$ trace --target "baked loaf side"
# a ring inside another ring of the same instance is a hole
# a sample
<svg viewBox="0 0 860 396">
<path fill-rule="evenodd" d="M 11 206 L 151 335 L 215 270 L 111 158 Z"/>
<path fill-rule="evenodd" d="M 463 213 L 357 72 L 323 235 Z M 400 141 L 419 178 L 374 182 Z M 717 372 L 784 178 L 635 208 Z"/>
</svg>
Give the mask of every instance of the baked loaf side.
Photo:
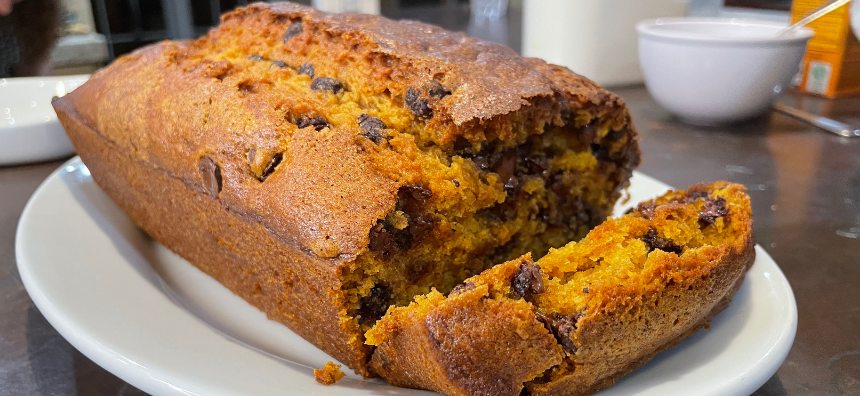
<svg viewBox="0 0 860 396">
<path fill-rule="evenodd" d="M 707 324 L 710 319 L 727 306 L 755 257 L 750 204 L 742 186 L 722 182 L 696 186 L 686 191 L 671 192 L 655 200 L 640 204 L 635 211 L 619 219 L 611 219 L 594 229 L 579 243 L 573 242 L 535 262 L 527 255 L 497 266 L 467 280 L 446 297 L 435 290 L 406 307 L 392 308 L 366 335 L 368 344 L 377 346 L 370 364 L 374 370 L 394 385 L 430 389 L 450 395 L 587 395 L 604 388 Z M 455 319 L 488 316 L 487 306 L 516 306 L 500 317 L 481 322 Z M 552 336 L 554 342 L 535 342 Z M 493 370 L 484 369 L 487 364 L 497 365 Z"/>
<path fill-rule="evenodd" d="M 459 282 L 497 263 L 530 252 L 538 256 L 584 234 L 606 218 L 639 161 L 638 138 L 622 100 L 567 69 L 518 56 L 508 48 L 416 22 L 398 22 L 367 15 L 331 15 L 291 3 L 254 4 L 225 15 L 220 26 L 196 41 L 157 43 L 120 58 L 54 105 L 73 142 L 98 183 L 150 235 L 334 357 L 364 375 L 372 375 L 366 365 L 371 348 L 363 344 L 363 333 L 392 305 L 404 305 L 432 288 L 447 291 Z"/>
</svg>

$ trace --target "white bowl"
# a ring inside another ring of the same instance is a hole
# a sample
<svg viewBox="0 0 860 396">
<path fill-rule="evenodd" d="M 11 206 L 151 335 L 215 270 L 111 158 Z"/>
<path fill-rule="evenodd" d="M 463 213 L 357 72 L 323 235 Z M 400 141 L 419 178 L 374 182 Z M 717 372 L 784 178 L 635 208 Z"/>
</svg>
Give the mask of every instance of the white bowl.
<svg viewBox="0 0 860 396">
<path fill-rule="evenodd" d="M 767 21 L 717 18 L 665 18 L 639 22 L 636 26 L 639 36 L 639 57 L 647 88 L 659 104 L 683 120 L 694 124 L 713 125 L 733 123 L 757 116 L 769 110 L 774 99 L 792 80 L 797 73 L 809 39 L 814 35 L 811 29 L 803 28 L 782 36 L 777 36 L 786 25 Z"/>
<path fill-rule="evenodd" d="M 850 23 L 852 27 L 854 33 L 856 37 L 860 38 L 860 1 L 853 1 L 850 10 Z"/>
<path fill-rule="evenodd" d="M 50 103 L 53 96 L 62 96 L 76 88 L 88 79 L 89 75 L 75 75 L 71 76 L 55 76 L 12 78 L 0 79 L 0 166 L 44 161 L 70 156 L 75 152 L 59 121 Z"/>
</svg>

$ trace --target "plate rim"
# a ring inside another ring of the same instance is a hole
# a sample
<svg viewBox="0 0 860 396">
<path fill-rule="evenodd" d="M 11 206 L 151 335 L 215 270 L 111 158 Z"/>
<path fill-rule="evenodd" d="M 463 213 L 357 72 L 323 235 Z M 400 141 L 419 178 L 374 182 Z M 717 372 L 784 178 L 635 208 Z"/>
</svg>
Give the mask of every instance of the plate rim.
<svg viewBox="0 0 860 396">
<path fill-rule="evenodd" d="M 24 231 L 38 201 L 52 183 L 62 183 L 61 172 L 68 172 L 69 167 L 78 164 L 86 168 L 79 156 L 75 156 L 61 165 L 44 180 L 29 199 L 18 221 L 15 237 L 15 252 L 17 267 L 23 283 L 32 301 L 53 327 L 78 350 L 105 369 L 140 389 L 152 394 L 189 395 L 202 394 L 175 385 L 170 381 L 162 380 L 175 377 L 174 373 L 164 372 L 137 363 L 103 345 L 80 329 L 74 328 L 73 321 L 63 316 L 63 312 L 49 299 L 31 272 L 31 264 L 27 263 L 29 256 L 25 248 Z M 739 375 L 725 381 L 722 386 L 710 390 L 704 395 L 749 395 L 765 383 L 783 363 L 792 346 L 797 330 L 797 304 L 790 284 L 779 266 L 760 245 L 756 245 L 756 263 L 760 260 L 771 267 L 771 275 L 783 281 L 773 283 L 780 286 L 789 298 L 785 300 L 788 320 L 780 327 L 779 336 L 767 353 L 756 359 L 759 376 L 751 380 L 747 375 Z M 346 377 L 340 384 L 348 383 L 358 393 L 374 392 L 375 384 Z M 671 189 L 669 185 L 635 170 L 637 176 Z M 269 354 L 238 342 L 241 346 L 257 353 Z M 275 356 L 265 356 L 270 359 L 286 360 Z M 300 363 L 290 362 L 297 366 L 306 367 Z M 194 313 L 186 311 L 189 316 L 196 317 Z M 329 391 L 320 394 L 335 394 Z M 749 369 L 742 374 L 750 374 Z M 315 388 L 313 394 L 318 394 Z"/>
</svg>

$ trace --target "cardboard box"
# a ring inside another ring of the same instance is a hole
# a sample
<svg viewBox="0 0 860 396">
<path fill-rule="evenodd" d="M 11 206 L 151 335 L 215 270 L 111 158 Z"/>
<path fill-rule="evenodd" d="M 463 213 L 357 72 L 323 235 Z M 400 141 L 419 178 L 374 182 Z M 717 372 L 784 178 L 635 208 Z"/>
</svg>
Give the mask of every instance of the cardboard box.
<svg viewBox="0 0 860 396">
<path fill-rule="evenodd" d="M 798 87 L 801 91 L 831 97 L 860 93 L 860 42 L 850 29 L 849 3 L 809 24 L 808 26 L 815 31 L 815 35 L 810 41 L 801 69 L 802 78 Z M 792 5 L 791 16 L 792 23 L 796 22 L 815 9 L 822 5 L 826 0 L 794 0 Z"/>
</svg>

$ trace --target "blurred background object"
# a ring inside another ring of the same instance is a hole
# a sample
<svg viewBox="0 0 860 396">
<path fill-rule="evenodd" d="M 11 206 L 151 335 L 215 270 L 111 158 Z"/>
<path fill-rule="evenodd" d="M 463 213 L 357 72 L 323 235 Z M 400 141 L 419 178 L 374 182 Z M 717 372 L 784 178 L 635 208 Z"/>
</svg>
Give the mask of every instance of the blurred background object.
<svg viewBox="0 0 860 396">
<path fill-rule="evenodd" d="M 380 0 L 312 0 L 312 6 L 320 10 L 329 12 L 346 13 L 361 13 L 378 15 L 380 12 Z"/>
<path fill-rule="evenodd" d="M 787 22 L 789 18 L 789 11 L 793 0 L 692 0 L 690 16 L 702 16 L 736 18 L 741 18 Z"/>
<path fill-rule="evenodd" d="M 90 0 L 61 0 L 60 3 L 62 19 L 61 33 L 52 51 L 51 57 L 54 69 L 53 75 L 90 74 L 106 63 L 109 58 L 105 37 L 96 31 L 92 8 Z"/>
<path fill-rule="evenodd" d="M 542 58 L 550 62 L 560 64 L 588 77 L 601 85 L 613 86 L 643 83 L 643 77 L 638 60 L 637 35 L 634 25 L 640 20 L 662 17 L 676 17 L 685 15 L 688 7 L 688 0 L 525 0 L 523 7 L 523 55 Z"/>
<path fill-rule="evenodd" d="M 45 75 L 51 72 L 51 66 L 50 51 L 59 33 L 60 21 L 59 7 L 55 0 L 0 0 L 0 45 L 0 78 L 16 76 Z"/>
<path fill-rule="evenodd" d="M 58 119 L 51 105 L 51 98 L 63 96 L 85 82 L 89 78 L 89 74 L 72 76 L 44 76 L 0 79 L 0 167 L 4 166 L 38 162 L 68 157 L 74 153 L 74 149 Z"/>
<path fill-rule="evenodd" d="M 104 37 L 96 33 L 89 0 L 0 0 L 0 11 L 7 10 L 7 15 L 0 15 L 0 77 L 14 77 L 59 74 L 63 75 L 89 73 L 100 67 L 109 59 Z"/>
<path fill-rule="evenodd" d="M 470 0 L 471 19 L 479 23 L 495 21 L 499 20 L 507 14 L 508 0 Z"/>
<path fill-rule="evenodd" d="M 850 10 L 851 20 L 851 24 L 855 37 L 856 38 L 860 38 L 860 1 L 853 1 Z"/>
<path fill-rule="evenodd" d="M 509 29 L 507 16 L 509 4 L 508 0 L 469 0 L 470 12 L 470 17 L 467 29 L 467 35 L 488 41 L 505 44 L 509 42 L 510 38 L 508 34 Z"/>
<path fill-rule="evenodd" d="M 811 23 L 807 26 L 815 31 L 815 37 L 810 41 L 802 69 L 798 88 L 806 92 L 831 97 L 856 93 L 860 93 L 860 42 L 851 30 L 849 10 L 850 4 L 847 4 Z M 792 6 L 791 19 L 794 23 L 823 4 L 826 0 L 795 0 Z"/>
</svg>

